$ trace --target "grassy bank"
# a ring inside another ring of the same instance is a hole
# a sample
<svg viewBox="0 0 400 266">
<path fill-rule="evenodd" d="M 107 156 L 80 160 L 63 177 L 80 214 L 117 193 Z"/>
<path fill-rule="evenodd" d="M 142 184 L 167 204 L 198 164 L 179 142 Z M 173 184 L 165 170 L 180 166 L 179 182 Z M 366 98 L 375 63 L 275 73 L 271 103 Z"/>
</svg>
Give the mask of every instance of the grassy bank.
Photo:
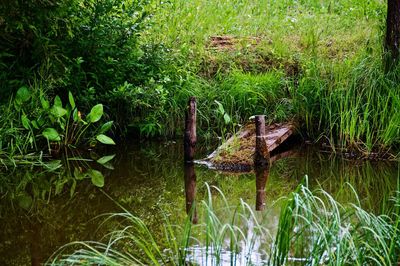
<svg viewBox="0 0 400 266">
<path fill-rule="evenodd" d="M 142 137 L 176 137 L 182 134 L 184 112 L 188 96 L 197 96 L 199 109 L 199 135 L 205 139 L 234 132 L 254 114 L 266 114 L 269 122 L 295 120 L 299 122 L 301 134 L 316 142 L 324 142 L 335 151 L 356 152 L 366 157 L 374 157 L 376 152 L 381 157 L 395 156 L 399 151 L 400 137 L 400 121 L 396 111 L 400 106 L 398 68 L 386 73 L 383 64 L 383 45 L 386 4 L 382 1 L 312 1 L 270 1 L 266 0 L 246 1 L 144 1 L 125 6 L 113 1 L 87 2 L 72 0 L 51 6 L 51 27 L 41 31 L 33 31 L 31 25 L 43 26 L 43 17 L 27 14 L 30 19 L 21 21 L 23 27 L 2 28 L 5 38 L 1 43 L 7 53 L 2 58 L 1 90 L 14 95 L 21 86 L 26 85 L 36 94 L 45 93 L 46 99 L 53 100 L 56 94 L 67 102 L 69 90 L 74 95 L 83 115 L 88 113 L 93 105 L 103 103 L 107 119 L 115 121 L 114 133 L 117 138 L 133 132 Z M 3 101 L 4 120 L 14 120 L 13 127 L 23 128 L 22 120 L 6 107 L 7 96 Z M 23 53 L 16 48 L 28 35 L 35 39 L 26 47 L 22 46 Z M 10 139 L 2 132 L 3 147 L 9 147 Z M 13 143 L 27 142 L 16 134 Z M 40 149 L 41 145 L 29 146 L 29 151 Z M 32 110 L 42 109 L 38 100 Z M 81 5 L 85 6 L 85 12 L 77 13 Z M 41 3 L 37 8 L 50 8 Z M 94 16 L 99 18 L 97 22 L 89 19 Z M 43 44 L 41 50 L 34 43 Z M 11 127 L 5 125 L 4 133 Z M 71 30 L 66 35 L 64 28 Z"/>
<path fill-rule="evenodd" d="M 161 4 L 154 17 L 154 23 L 145 36 L 144 40 L 166 43 L 180 57 L 191 60 L 185 69 L 196 76 L 186 84 L 188 91 L 184 98 L 193 95 L 199 96 L 201 119 L 209 127 L 215 125 L 219 129 L 226 126 L 214 101 L 219 101 L 232 119 L 229 129 L 233 130 L 236 124 L 243 124 L 249 116 L 259 113 L 266 114 L 269 121 L 282 121 L 294 119 L 300 121 L 301 133 L 316 141 L 321 140 L 337 151 L 358 152 L 367 156 L 374 152 L 382 154 L 389 152 L 396 154 L 398 150 L 400 123 L 395 111 L 399 107 L 398 68 L 387 74 L 384 69 L 382 41 L 384 33 L 385 4 L 381 1 L 358 2 L 352 1 L 235 1 L 177 1 Z M 180 101 L 173 109 L 183 111 L 184 101 Z"/>
</svg>

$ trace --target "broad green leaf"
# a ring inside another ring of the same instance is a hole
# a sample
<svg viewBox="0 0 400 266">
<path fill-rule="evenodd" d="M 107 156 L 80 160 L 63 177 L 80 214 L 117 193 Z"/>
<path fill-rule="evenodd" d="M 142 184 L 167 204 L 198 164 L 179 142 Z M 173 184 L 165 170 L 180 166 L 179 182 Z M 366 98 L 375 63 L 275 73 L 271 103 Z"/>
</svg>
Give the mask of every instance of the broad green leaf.
<svg viewBox="0 0 400 266">
<path fill-rule="evenodd" d="M 103 105 L 101 104 L 96 104 L 91 110 L 88 116 L 88 118 L 89 122 L 94 123 L 100 120 L 103 114 Z"/>
<path fill-rule="evenodd" d="M 51 128 L 46 128 L 42 133 L 43 136 L 50 141 L 61 141 L 61 140 L 60 136 L 56 130 L 57 129 Z"/>
<path fill-rule="evenodd" d="M 61 107 L 62 107 L 62 103 L 61 98 L 57 95 L 54 100 L 54 106 Z"/>
<path fill-rule="evenodd" d="M 29 100 L 31 96 L 31 93 L 27 87 L 23 86 L 24 87 L 19 88 L 16 94 L 16 101 L 19 103 L 23 103 Z"/>
<path fill-rule="evenodd" d="M 21 117 L 21 121 L 23 126 L 25 129 L 29 129 L 30 127 L 30 121 L 24 113 Z"/>
<path fill-rule="evenodd" d="M 69 98 L 69 102 L 71 106 L 71 107 L 73 110 L 76 106 L 72 93 L 69 91 L 69 95 L 68 93 Z"/>
<path fill-rule="evenodd" d="M 104 144 L 111 145 L 115 145 L 115 143 L 113 139 L 103 134 L 100 134 L 96 136 L 96 139 L 100 142 Z"/>
<path fill-rule="evenodd" d="M 109 162 L 108 163 L 102 164 L 102 166 L 108 169 L 113 170 L 114 170 L 114 166 Z"/>
<path fill-rule="evenodd" d="M 231 118 L 230 117 L 226 112 L 223 117 L 224 117 L 224 120 L 225 124 L 229 124 L 231 122 Z"/>
<path fill-rule="evenodd" d="M 74 122 L 78 122 L 79 121 L 78 110 L 76 109 L 74 109 L 73 114 L 73 118 Z"/>
<path fill-rule="evenodd" d="M 115 154 L 111 155 L 110 155 L 102 157 L 96 161 L 100 164 L 105 164 L 110 161 L 115 157 Z"/>
<path fill-rule="evenodd" d="M 216 99 L 215 102 L 216 104 L 217 102 L 218 108 L 219 113 L 224 114 L 225 112 L 223 105 L 218 101 Z"/>
<path fill-rule="evenodd" d="M 46 110 L 50 108 L 50 104 L 49 101 L 42 96 L 40 98 L 41 104 L 44 110 Z"/>
<path fill-rule="evenodd" d="M 100 130 L 99 128 L 99 133 L 103 134 L 104 133 L 111 129 L 112 125 L 113 125 L 113 121 L 108 121 L 110 122 L 107 122 L 101 126 Z"/>
<path fill-rule="evenodd" d="M 76 167 L 73 172 L 74 172 L 74 175 L 75 179 L 79 180 L 83 180 L 84 179 L 86 175 L 80 171 L 80 168 Z"/>
<path fill-rule="evenodd" d="M 31 196 L 27 194 L 24 194 L 17 197 L 18 203 L 19 206 L 24 209 L 27 210 L 31 207 L 33 201 Z"/>
<path fill-rule="evenodd" d="M 99 187 L 103 187 L 104 185 L 104 178 L 103 174 L 99 171 L 93 169 L 89 169 L 87 173 L 91 178 L 91 182 L 96 186 Z"/>
<path fill-rule="evenodd" d="M 32 126 L 36 129 L 39 129 L 39 127 L 36 121 L 34 120 L 31 121 Z"/>
<path fill-rule="evenodd" d="M 55 117 L 59 118 L 62 117 L 67 114 L 67 110 L 61 107 L 55 105 L 51 108 L 51 112 Z"/>
</svg>

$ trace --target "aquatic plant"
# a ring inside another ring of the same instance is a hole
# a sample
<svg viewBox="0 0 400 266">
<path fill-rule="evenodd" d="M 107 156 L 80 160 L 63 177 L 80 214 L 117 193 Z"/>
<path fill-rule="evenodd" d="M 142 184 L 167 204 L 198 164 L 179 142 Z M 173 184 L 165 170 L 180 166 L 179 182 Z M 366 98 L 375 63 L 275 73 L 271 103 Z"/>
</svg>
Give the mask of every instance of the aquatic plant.
<svg viewBox="0 0 400 266">
<path fill-rule="evenodd" d="M 86 265 L 96 264 L 101 265 L 177 265 L 200 264 L 221 265 L 225 263 L 232 265 L 250 265 L 254 264 L 279 265 L 300 263 L 306 265 L 322 264 L 327 265 L 392 265 L 397 262 L 400 245 L 399 228 L 399 197 L 394 198 L 394 208 L 391 214 L 374 215 L 362 209 L 358 203 L 342 205 L 337 202 L 324 190 L 310 191 L 306 181 L 305 185 L 300 185 L 283 203 L 278 226 L 276 232 L 257 222 L 257 216 L 243 200 L 238 206 L 230 206 L 219 189 L 207 185 L 208 199 L 196 205 L 183 226 L 171 225 L 167 218 L 162 226 L 164 231 L 162 242 L 156 241 L 152 233 L 143 221 L 126 211 L 109 215 L 105 222 L 116 221 L 122 227 L 111 232 L 106 243 L 94 242 L 74 242 L 63 247 L 48 261 L 48 265 L 69 265 L 73 264 Z M 217 192 L 225 202 L 225 207 L 219 208 L 213 205 L 213 191 Z M 192 225 L 192 219 L 197 207 L 201 214 L 201 223 Z M 351 189 L 357 199 L 356 193 Z"/>
<path fill-rule="evenodd" d="M 0 150 L 4 151 L 11 158 L 18 153 L 23 156 L 31 152 L 37 152 L 42 150 L 42 145 L 46 140 L 50 155 L 56 153 L 62 148 L 66 147 L 71 148 L 90 143 L 93 145 L 98 142 L 105 144 L 115 144 L 113 140 L 104 134 L 112 128 L 113 121 L 107 122 L 96 128 L 93 126 L 103 118 L 103 104 L 94 105 L 86 117 L 79 111 L 71 92 L 68 93 L 68 102 L 64 105 L 59 95 L 55 96 L 52 105 L 41 88 L 30 88 L 23 86 L 17 92 L 15 98 L 10 100 L 8 107 L 4 110 L 5 116 L 0 117 L 4 123 L 0 127 Z"/>
</svg>

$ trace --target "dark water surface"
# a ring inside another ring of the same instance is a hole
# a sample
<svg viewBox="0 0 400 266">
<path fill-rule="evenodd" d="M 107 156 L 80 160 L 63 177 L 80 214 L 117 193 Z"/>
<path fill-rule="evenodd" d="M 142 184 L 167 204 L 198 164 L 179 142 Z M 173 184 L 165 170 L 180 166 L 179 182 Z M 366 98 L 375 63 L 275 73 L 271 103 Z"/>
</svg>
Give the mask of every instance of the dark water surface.
<svg viewBox="0 0 400 266">
<path fill-rule="evenodd" d="M 109 153 L 117 153 L 112 163 L 114 170 L 108 169 L 99 165 L 93 166 L 105 176 L 105 186 L 101 189 L 93 186 L 89 179 L 78 182 L 71 197 L 70 189 L 73 184 L 68 178 L 64 178 L 65 173 L 37 173 L 31 169 L 21 168 L 0 177 L 0 265 L 39 265 L 61 246 L 76 240 L 101 240 L 107 230 L 105 226 L 99 227 L 105 217 L 97 217 L 102 214 L 122 211 L 120 205 L 145 220 L 147 225 L 156 233 L 160 227 L 160 221 L 164 214 L 168 215 L 173 223 L 182 223 L 186 217 L 186 208 L 190 208 L 191 201 L 204 199 L 206 195 L 205 182 L 220 188 L 231 204 L 236 204 L 242 199 L 254 208 L 268 210 L 268 215 L 263 216 L 263 212 L 258 212 L 261 218 L 261 222 L 272 228 L 278 224 L 279 206 L 273 204 L 278 198 L 288 195 L 301 181 L 307 173 L 311 187 L 321 187 L 331 193 L 340 201 L 346 202 L 354 200 L 354 196 L 349 192 L 348 183 L 360 194 L 362 206 L 377 213 L 388 201 L 396 189 L 398 178 L 398 164 L 386 162 L 350 161 L 315 152 L 312 148 L 299 147 L 294 156 L 274 162 L 267 176 L 256 180 L 254 173 L 241 174 L 235 173 L 224 173 L 207 169 L 203 166 L 196 165 L 193 169 L 183 169 L 182 143 L 169 142 L 147 143 L 129 143 Z M 212 151 L 212 148 L 200 148 L 199 157 Z M 75 164 L 78 170 L 88 166 Z M 50 181 L 55 182 L 58 186 L 51 186 Z M 55 189 L 61 192 L 54 196 Z M 196 179 L 192 178 L 195 170 Z"/>
</svg>

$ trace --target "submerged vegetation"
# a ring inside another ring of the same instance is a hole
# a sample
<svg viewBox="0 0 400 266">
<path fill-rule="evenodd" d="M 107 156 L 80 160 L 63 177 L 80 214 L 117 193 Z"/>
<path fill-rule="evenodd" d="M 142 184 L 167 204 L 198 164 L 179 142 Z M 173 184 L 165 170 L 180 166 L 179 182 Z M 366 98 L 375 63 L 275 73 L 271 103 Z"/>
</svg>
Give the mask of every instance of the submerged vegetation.
<svg viewBox="0 0 400 266">
<path fill-rule="evenodd" d="M 348 186 L 348 191 L 354 193 L 355 203 L 349 204 L 341 204 L 336 201 L 324 190 L 310 191 L 307 185 L 300 185 L 289 197 L 283 200 L 281 212 L 277 229 L 272 230 L 259 223 L 256 215 L 248 204 L 242 201 L 238 206 L 230 206 L 219 189 L 208 187 L 208 199 L 200 202 L 195 208 L 199 208 L 201 213 L 201 222 L 193 225 L 189 216 L 183 228 L 172 225 L 166 217 L 162 242 L 156 240 L 149 229 L 142 220 L 127 212 L 110 215 L 105 222 L 118 221 L 120 229 L 110 232 L 107 243 L 93 242 L 75 242 L 65 246 L 56 253 L 48 265 L 68 265 L 72 264 L 89 265 L 185 265 L 189 264 L 202 265 L 223 265 L 227 263 L 234 265 L 290 265 L 298 263 L 305 265 L 321 264 L 326 265 L 394 265 L 398 260 L 400 244 L 399 233 L 399 196 L 395 198 L 389 215 L 375 215 L 364 210 L 360 207 L 357 194 Z M 215 196 L 213 191 L 220 195 L 226 203 L 224 207 L 215 207 L 213 203 Z M 74 253 L 66 254 L 71 248 L 75 249 Z"/>
</svg>

